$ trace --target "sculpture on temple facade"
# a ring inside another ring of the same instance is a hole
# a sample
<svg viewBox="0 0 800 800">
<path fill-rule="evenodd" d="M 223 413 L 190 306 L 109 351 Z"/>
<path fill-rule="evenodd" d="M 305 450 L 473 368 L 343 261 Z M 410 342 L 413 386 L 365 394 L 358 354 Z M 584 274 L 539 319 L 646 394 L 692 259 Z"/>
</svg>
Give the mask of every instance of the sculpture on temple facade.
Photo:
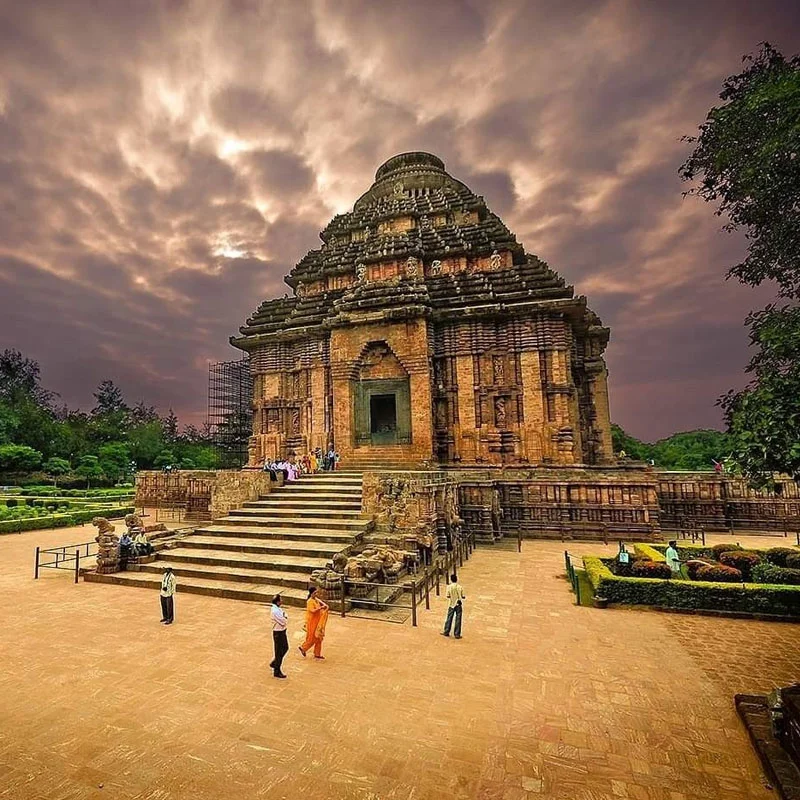
<svg viewBox="0 0 800 800">
<path fill-rule="evenodd" d="M 495 270 L 499 269 L 502 265 L 502 259 L 500 255 L 497 250 L 494 250 L 490 256 L 489 263 L 490 269 Z"/>
<path fill-rule="evenodd" d="M 436 259 L 431 262 L 430 268 L 430 274 L 434 276 L 440 275 L 442 271 L 442 260 Z"/>
<path fill-rule="evenodd" d="M 495 400 L 495 419 L 497 428 L 502 428 L 506 426 L 506 407 L 505 398 L 501 397 L 497 397 Z"/>
<path fill-rule="evenodd" d="M 362 262 L 359 262 L 356 266 L 356 277 L 358 282 L 362 283 L 366 281 L 367 271 L 366 265 Z"/>
<path fill-rule="evenodd" d="M 406 273 L 407 277 L 411 278 L 415 278 L 419 276 L 419 260 L 415 257 L 412 256 L 407 259 L 406 264 Z"/>
</svg>

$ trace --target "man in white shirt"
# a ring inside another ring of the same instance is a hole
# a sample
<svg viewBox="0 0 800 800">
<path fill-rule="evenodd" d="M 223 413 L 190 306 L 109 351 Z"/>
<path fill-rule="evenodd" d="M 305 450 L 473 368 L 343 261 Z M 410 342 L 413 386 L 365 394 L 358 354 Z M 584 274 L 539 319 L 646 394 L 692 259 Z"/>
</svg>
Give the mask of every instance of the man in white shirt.
<svg viewBox="0 0 800 800">
<path fill-rule="evenodd" d="M 677 549 L 677 542 L 673 540 L 668 542 L 668 546 L 665 553 L 665 557 L 667 564 L 670 568 L 673 578 L 681 578 L 681 561 Z"/>
<path fill-rule="evenodd" d="M 281 606 L 282 602 L 279 594 L 273 597 L 270 614 L 272 625 L 274 649 L 274 658 L 270 665 L 273 670 L 274 677 L 283 679 L 287 677 L 281 670 L 282 661 L 289 649 L 287 631 L 288 618 Z"/>
<path fill-rule="evenodd" d="M 446 597 L 448 601 L 448 607 L 444 630 L 441 632 L 443 636 L 449 637 L 452 624 L 455 617 L 454 639 L 461 639 L 461 632 L 463 603 L 466 598 L 464 591 L 457 579 L 457 575 L 455 573 L 450 576 L 450 582 L 446 591 Z"/>
<path fill-rule="evenodd" d="M 174 621 L 174 596 L 176 589 L 176 580 L 171 566 L 166 566 L 161 584 L 160 597 L 162 613 L 161 623 L 170 624 Z"/>
</svg>

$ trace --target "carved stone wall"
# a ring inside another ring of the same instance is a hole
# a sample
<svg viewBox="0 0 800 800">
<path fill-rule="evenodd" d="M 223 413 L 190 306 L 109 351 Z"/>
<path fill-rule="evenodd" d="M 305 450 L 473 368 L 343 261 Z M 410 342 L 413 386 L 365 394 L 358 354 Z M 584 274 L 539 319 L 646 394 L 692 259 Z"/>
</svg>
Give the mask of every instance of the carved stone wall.
<svg viewBox="0 0 800 800">
<path fill-rule="evenodd" d="M 259 470 L 183 470 L 167 473 L 155 470 L 142 471 L 136 474 L 136 506 L 148 508 L 179 506 L 186 508 L 186 520 L 218 518 L 241 506 L 244 501 L 255 500 L 269 493 L 272 487 L 280 484 L 283 478 L 279 476 L 279 483 L 272 482 L 269 474 Z"/>
<path fill-rule="evenodd" d="M 758 530 L 797 531 L 800 527 L 800 485 L 787 478 L 778 478 L 775 492 L 752 489 L 744 479 L 715 473 L 660 472 L 656 473 L 663 522 L 666 527 L 678 527 L 684 522 L 692 522 L 709 530 Z"/>
</svg>

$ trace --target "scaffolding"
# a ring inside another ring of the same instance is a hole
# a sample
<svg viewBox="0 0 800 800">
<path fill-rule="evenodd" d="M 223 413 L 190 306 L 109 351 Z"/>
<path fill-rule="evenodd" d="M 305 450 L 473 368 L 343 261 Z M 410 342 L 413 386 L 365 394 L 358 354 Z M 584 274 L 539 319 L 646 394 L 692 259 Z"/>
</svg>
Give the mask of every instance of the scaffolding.
<svg viewBox="0 0 800 800">
<path fill-rule="evenodd" d="M 207 425 L 210 436 L 220 458 L 220 468 L 239 468 L 248 461 L 248 441 L 252 433 L 252 404 L 253 383 L 248 356 L 239 360 L 209 363 Z"/>
</svg>

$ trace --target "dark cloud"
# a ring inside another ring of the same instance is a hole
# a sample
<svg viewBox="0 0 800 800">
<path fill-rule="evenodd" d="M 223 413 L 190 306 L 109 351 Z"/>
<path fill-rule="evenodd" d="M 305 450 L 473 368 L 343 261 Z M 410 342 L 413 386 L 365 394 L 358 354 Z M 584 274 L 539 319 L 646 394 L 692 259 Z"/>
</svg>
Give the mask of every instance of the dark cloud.
<svg viewBox="0 0 800 800">
<path fill-rule="evenodd" d="M 402 3 L 318 0 L 297 3 L 196 0 L 109 2 L 31 3 L 0 3 L 0 347 L 16 347 L 42 362 L 44 378 L 69 404 L 90 406 L 92 388 L 110 376 L 130 395 L 197 420 L 204 412 L 207 361 L 237 356 L 226 341 L 265 296 L 284 293 L 283 276 L 308 249 L 319 245 L 318 232 L 334 213 L 346 210 L 368 186 L 379 164 L 394 153 L 419 148 L 440 154 L 453 174 L 485 197 L 527 248 L 546 260 L 595 307 L 613 333 L 608 355 L 613 416 L 637 435 L 652 437 L 721 420 L 714 400 L 729 387 L 741 384 L 748 352 L 742 321 L 748 309 L 765 304 L 770 293 L 723 281 L 726 270 L 744 252 L 742 238 L 723 234 L 711 208 L 682 196 L 676 171 L 688 152 L 680 137 L 693 131 L 714 103 L 723 77 L 739 69 L 740 57 L 766 39 L 789 53 L 800 49 L 798 4 L 755 0 L 655 3 L 523 0 L 408 0 Z"/>
</svg>

